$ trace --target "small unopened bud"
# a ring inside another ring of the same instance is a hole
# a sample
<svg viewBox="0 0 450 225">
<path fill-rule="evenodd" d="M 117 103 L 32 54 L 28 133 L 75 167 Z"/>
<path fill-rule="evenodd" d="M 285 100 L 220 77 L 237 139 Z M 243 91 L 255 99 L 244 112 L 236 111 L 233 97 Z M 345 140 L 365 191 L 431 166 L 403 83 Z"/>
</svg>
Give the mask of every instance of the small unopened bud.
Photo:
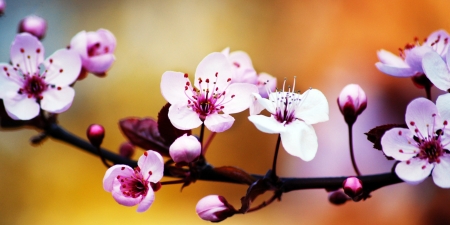
<svg viewBox="0 0 450 225">
<path fill-rule="evenodd" d="M 43 39 L 46 33 L 47 26 L 47 22 L 43 18 L 33 15 L 31 15 L 26 17 L 20 21 L 19 26 L 18 32 L 21 33 L 26 32 L 31 34 L 41 40 Z"/>
<path fill-rule="evenodd" d="M 333 191 L 329 193 L 328 198 L 330 202 L 331 203 L 335 205 L 341 205 L 345 203 L 349 200 L 349 198 L 345 193 L 340 190 L 336 190 L 338 191 Z"/>
<path fill-rule="evenodd" d="M 100 147 L 101 144 L 105 135 L 105 131 L 104 127 L 98 124 L 93 124 L 89 126 L 87 130 L 87 136 L 91 144 L 97 147 Z"/>
<path fill-rule="evenodd" d="M 358 178 L 354 177 L 348 177 L 343 183 L 343 188 L 345 193 L 351 198 L 356 201 L 356 200 L 360 200 L 359 196 L 361 196 L 363 191 L 363 188 L 362 183 Z"/>
<path fill-rule="evenodd" d="M 346 86 L 341 92 L 337 100 L 339 108 L 344 117 L 347 124 L 352 125 L 356 120 L 358 116 L 364 111 L 367 106 L 367 98 L 365 93 L 358 84 L 350 84 Z"/>
<path fill-rule="evenodd" d="M 1 17 L 4 13 L 6 6 L 6 4 L 4 0 L 0 0 L 0 15 Z"/>
<path fill-rule="evenodd" d="M 237 212 L 232 205 L 229 204 L 224 197 L 216 195 L 210 195 L 203 198 L 198 202 L 196 207 L 196 211 L 200 218 L 207 221 L 215 222 L 219 222 L 227 218 L 233 216 Z"/>
<path fill-rule="evenodd" d="M 201 145 L 200 143 L 195 136 L 189 135 L 191 136 L 187 136 L 187 133 L 182 136 L 177 138 L 172 144 L 169 149 L 169 152 L 172 159 L 177 163 L 181 163 L 183 162 L 188 163 L 192 162 L 200 156 L 201 152 Z"/>
<path fill-rule="evenodd" d="M 134 145 L 129 142 L 125 142 L 121 144 L 119 151 L 119 153 L 122 157 L 130 159 L 133 155 L 135 151 L 135 149 Z"/>
</svg>

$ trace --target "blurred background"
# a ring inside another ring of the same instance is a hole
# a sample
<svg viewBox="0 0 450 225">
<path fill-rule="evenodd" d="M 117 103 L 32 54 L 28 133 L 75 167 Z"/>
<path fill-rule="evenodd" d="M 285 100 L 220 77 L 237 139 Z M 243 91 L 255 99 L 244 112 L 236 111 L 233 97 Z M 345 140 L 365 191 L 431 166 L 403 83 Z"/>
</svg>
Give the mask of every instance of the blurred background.
<svg viewBox="0 0 450 225">
<path fill-rule="evenodd" d="M 406 106 L 411 99 L 424 95 L 424 91 L 416 88 L 410 79 L 399 79 L 382 74 L 373 66 L 377 62 L 376 51 L 382 49 L 394 52 L 417 37 L 422 40 L 435 30 L 450 28 L 450 0 L 422 1 L 401 0 L 379 1 L 335 0 L 301 1 L 245 1 L 235 0 L 213 1 L 76 0 L 72 1 L 48 0 L 6 0 L 5 15 L 0 18 L 0 62 L 9 62 L 9 46 L 15 37 L 19 20 L 32 13 L 48 20 L 48 30 L 44 43 L 46 56 L 58 49 L 66 47 L 73 36 L 81 30 L 94 31 L 100 28 L 109 29 L 117 37 L 116 61 L 105 79 L 91 75 L 75 85 L 76 95 L 72 107 L 59 117 L 61 126 L 82 137 L 90 123 L 101 123 L 106 129 L 106 136 L 103 146 L 116 152 L 125 139 L 118 128 L 118 120 L 129 116 L 154 117 L 165 103 L 159 88 L 161 75 L 167 70 L 180 71 L 194 74 L 196 66 L 207 54 L 230 47 L 231 51 L 242 50 L 249 54 L 257 71 L 266 72 L 277 77 L 279 87 L 285 77 L 292 84 L 293 76 L 297 76 L 297 85 L 302 91 L 310 87 L 319 89 L 327 96 L 330 107 L 330 121 L 315 125 L 319 141 L 319 150 L 314 160 L 307 163 L 280 150 L 278 161 L 278 175 L 305 177 L 354 175 L 349 156 L 346 125 L 335 102 L 340 90 L 348 83 L 358 83 L 368 94 L 368 107 L 354 125 L 355 155 L 362 174 L 389 172 L 394 162 L 386 160 L 380 151 L 373 149 L 363 133 L 378 125 L 403 122 Z M 31 146 L 28 139 L 38 133 L 33 130 L 1 130 L 0 138 L 0 224 L 207 224 L 195 214 L 195 206 L 198 200 L 209 194 L 220 194 L 237 208 L 246 191 L 245 185 L 239 185 L 199 181 L 180 192 L 180 185 L 166 186 L 156 193 L 156 200 L 148 212 L 138 214 L 135 207 L 120 206 L 102 187 L 102 180 L 106 169 L 98 158 L 60 142 L 51 139 L 38 146 Z M 325 190 L 306 190 L 284 194 L 282 200 L 256 212 L 227 219 L 224 224 L 450 224 L 450 191 L 436 187 L 430 178 L 416 186 L 398 184 L 373 192 L 372 198 L 358 203 L 348 202 L 341 207 L 329 204 Z M 233 165 L 252 173 L 264 174 L 271 166 L 277 136 L 259 132 L 248 120 L 247 110 L 235 116 L 236 122 L 229 131 L 217 135 L 208 152 L 207 158 L 214 166 Z M 442 93 L 433 88 L 433 98 Z M 135 159 L 143 152 L 137 150 Z"/>
</svg>

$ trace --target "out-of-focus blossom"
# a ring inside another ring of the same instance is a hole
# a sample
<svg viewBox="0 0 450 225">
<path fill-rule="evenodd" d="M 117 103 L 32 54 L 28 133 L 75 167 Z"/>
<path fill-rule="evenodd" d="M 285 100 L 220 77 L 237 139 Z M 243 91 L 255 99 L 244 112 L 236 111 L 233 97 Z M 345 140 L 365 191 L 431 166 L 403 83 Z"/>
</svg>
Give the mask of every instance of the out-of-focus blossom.
<svg viewBox="0 0 450 225">
<path fill-rule="evenodd" d="M 338 190 L 336 191 L 332 191 L 328 194 L 328 198 L 329 202 L 335 205 L 341 205 L 345 203 L 349 200 L 349 198 L 346 194 L 341 191 L 343 190 Z"/>
<path fill-rule="evenodd" d="M 46 20 L 38 16 L 34 15 L 30 15 L 21 20 L 19 24 L 18 32 L 21 33 L 25 32 L 30 34 L 36 37 L 40 40 L 42 40 L 45 36 L 47 28 L 47 24 Z"/>
<path fill-rule="evenodd" d="M 350 198 L 354 199 L 357 198 L 362 194 L 363 188 L 361 180 L 360 180 L 356 177 L 348 177 L 343 183 L 343 189 L 346 195 L 347 194 Z"/>
<path fill-rule="evenodd" d="M 128 142 L 123 142 L 125 143 L 122 143 L 119 149 L 119 155 L 123 156 L 122 157 L 130 159 L 133 155 L 135 151 L 135 147 L 132 143 Z"/>
<path fill-rule="evenodd" d="M 165 99 L 171 104 L 168 115 L 171 122 L 176 128 L 183 130 L 189 130 L 200 126 L 203 122 L 208 129 L 214 132 L 222 132 L 230 128 L 234 122 L 234 118 L 228 114 L 231 114 L 240 112 L 246 109 L 252 104 L 253 98 L 252 93 L 257 93 L 257 88 L 254 84 L 240 83 L 231 83 L 233 75 L 232 68 L 228 62 L 227 58 L 221 53 L 216 52 L 208 55 L 201 61 L 196 70 L 194 82 L 194 86 L 192 86 L 187 74 L 179 72 L 168 71 L 163 74 L 161 82 L 161 92 Z"/>
<path fill-rule="evenodd" d="M 445 57 L 437 53 L 432 51 L 427 53 L 424 57 L 422 63 L 423 69 L 431 82 L 438 88 L 444 91 L 450 91 L 450 51 L 448 51 Z"/>
<path fill-rule="evenodd" d="M 4 0 L 0 0 L 0 15 L 1 17 L 4 13 L 6 6 L 6 4 Z"/>
<path fill-rule="evenodd" d="M 448 43 L 449 35 L 446 31 L 442 30 L 438 30 L 429 35 L 425 42 L 421 45 L 417 38 L 414 44 L 407 44 L 404 49 L 400 49 L 400 56 L 397 56 L 390 52 L 383 50 L 378 51 L 377 53 L 380 61 L 375 64 L 378 69 L 382 72 L 392 76 L 401 77 L 411 77 L 417 75 L 421 75 L 425 72 L 422 68 L 422 57 L 429 52 L 435 52 L 444 58 L 448 48 Z"/>
<path fill-rule="evenodd" d="M 101 144 L 104 138 L 105 134 L 105 130 L 103 126 L 98 124 L 93 124 L 89 126 L 87 130 L 87 135 L 88 139 L 93 146 L 99 147 Z"/>
<path fill-rule="evenodd" d="M 219 222 L 227 218 L 233 216 L 237 212 L 232 205 L 229 204 L 224 197 L 216 195 L 210 195 L 203 198 L 197 203 L 196 207 L 196 211 L 200 218 L 207 221 L 214 222 Z"/>
<path fill-rule="evenodd" d="M 75 35 L 72 39 L 70 43 L 70 48 L 77 52 L 80 56 L 82 60 L 83 69 L 78 79 L 80 80 L 86 77 L 87 73 L 89 72 L 101 77 L 105 76 L 112 64 L 115 60 L 114 52 L 116 47 L 116 39 L 114 35 L 109 31 L 105 29 L 98 29 L 100 30 L 90 32 L 82 31 Z"/>
<path fill-rule="evenodd" d="M 359 85 L 355 84 L 350 84 L 345 86 L 341 92 L 337 100 L 339 108 L 344 117 L 346 122 L 351 125 L 355 122 L 358 116 L 364 111 L 367 106 L 367 98 L 365 93 Z"/>
<path fill-rule="evenodd" d="M 0 97 L 3 101 L 7 112 L 10 117 L 17 120 L 28 120 L 36 117 L 39 113 L 41 108 L 52 113 L 60 113 L 66 111 L 71 105 L 76 91 L 69 86 L 75 81 L 81 69 L 81 61 L 78 55 L 71 50 L 63 49 L 57 51 L 44 61 L 44 49 L 40 41 L 34 36 L 28 33 L 22 33 L 17 35 L 11 47 L 10 54 L 12 65 L 5 63 L 0 63 Z"/>
<path fill-rule="evenodd" d="M 114 165 L 107 170 L 103 180 L 103 187 L 105 191 L 111 192 L 114 199 L 120 204 L 126 206 L 131 206 L 138 205 L 137 212 L 145 212 L 151 205 L 155 198 L 155 192 L 161 188 L 161 183 L 159 182 L 163 176 L 164 165 L 162 157 L 160 154 L 154 151 L 148 150 L 138 159 L 138 166 L 134 169 L 126 165 Z"/>
<path fill-rule="evenodd" d="M 438 97 L 436 105 L 432 102 L 424 98 L 419 98 L 412 101 L 408 106 L 406 111 L 405 120 L 409 129 L 399 128 L 394 128 L 386 132 L 381 139 L 381 143 L 384 153 L 388 156 L 400 161 L 397 165 L 395 169 L 396 174 L 404 181 L 411 184 L 416 184 L 421 182 L 431 174 L 435 184 L 443 188 L 450 188 L 450 155 L 447 149 L 450 142 L 450 130 L 448 127 L 448 121 L 450 121 L 450 94 L 446 94 Z"/>
<path fill-rule="evenodd" d="M 270 117 L 259 115 L 253 115 L 249 116 L 249 120 L 261 131 L 267 133 L 279 133 L 281 137 L 282 145 L 289 154 L 296 156 L 306 161 L 310 161 L 314 158 L 318 148 L 317 137 L 311 124 L 327 121 L 329 112 L 328 103 L 323 93 L 315 89 L 309 89 L 302 94 L 294 92 L 295 84 L 295 80 L 292 88 L 285 92 L 283 87 L 283 91 L 270 93 L 268 99 L 262 98 L 257 93 L 255 96 L 263 107 L 272 114 Z"/>
<path fill-rule="evenodd" d="M 185 162 L 183 163 L 188 163 L 192 162 L 200 156 L 201 152 L 201 145 L 197 138 L 195 136 L 184 134 L 184 135 L 176 139 L 172 144 L 169 149 L 169 151 L 170 155 L 174 162 L 178 163 Z"/>
</svg>

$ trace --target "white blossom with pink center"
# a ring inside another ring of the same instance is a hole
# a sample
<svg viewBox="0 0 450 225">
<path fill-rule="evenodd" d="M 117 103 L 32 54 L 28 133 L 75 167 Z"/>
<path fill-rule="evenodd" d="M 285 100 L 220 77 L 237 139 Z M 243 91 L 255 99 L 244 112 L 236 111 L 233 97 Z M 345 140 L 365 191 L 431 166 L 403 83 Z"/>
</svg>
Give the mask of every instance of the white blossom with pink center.
<svg viewBox="0 0 450 225">
<path fill-rule="evenodd" d="M 125 206 L 131 206 L 138 205 L 137 212 L 143 212 L 149 209 L 155 198 L 154 192 L 160 189 L 161 185 L 159 181 L 163 178 L 164 164 L 161 154 L 148 149 L 138 160 L 138 166 L 134 169 L 127 165 L 114 165 L 107 170 L 103 180 L 103 187 L 105 191 L 111 192 L 113 197 L 116 201 L 118 203 Z"/>
<path fill-rule="evenodd" d="M 407 44 L 404 49 L 400 49 L 400 56 L 396 56 L 396 55 L 383 49 L 378 51 L 377 54 L 380 61 L 375 64 L 378 69 L 382 72 L 392 76 L 401 77 L 412 77 L 412 76 L 424 74 L 422 66 L 422 60 L 425 55 L 430 52 L 434 52 L 444 58 L 447 52 L 448 48 L 449 35 L 446 31 L 442 30 L 438 30 L 429 35 L 425 42 L 421 45 L 417 38 L 414 44 Z M 428 73 L 425 73 L 428 78 Z"/>
<path fill-rule="evenodd" d="M 44 49 L 40 41 L 35 37 L 27 33 L 22 33 L 17 35 L 11 47 L 10 54 L 12 65 L 5 63 L 0 63 L 0 97 L 3 101 L 6 111 L 11 118 L 18 120 L 28 120 L 36 117 L 39 113 L 41 108 L 46 111 L 53 113 L 60 113 L 65 111 L 71 106 L 75 93 L 74 89 L 69 86 L 75 81 L 81 69 L 81 61 L 78 55 L 71 50 L 63 49 L 57 51 L 44 61 Z"/>
<path fill-rule="evenodd" d="M 384 153 L 388 156 L 400 161 L 397 165 L 395 169 L 396 174 L 404 181 L 411 184 L 416 184 L 421 182 L 431 174 L 435 184 L 443 188 L 450 188 L 450 156 L 448 148 L 450 141 L 450 130 L 448 126 L 448 121 L 450 121 L 450 95 L 443 95 L 438 97 L 436 105 L 428 99 L 420 98 L 413 100 L 408 106 L 406 111 L 405 120 L 409 129 L 399 128 L 394 128 L 386 132 L 382 137 L 381 142 Z"/>
<path fill-rule="evenodd" d="M 323 93 L 316 89 L 309 89 L 302 94 L 294 92 L 295 84 L 295 80 L 293 87 L 286 91 L 283 84 L 283 91 L 271 92 L 268 99 L 262 98 L 257 93 L 255 96 L 263 107 L 272 114 L 270 117 L 259 115 L 253 115 L 249 116 L 249 120 L 261 131 L 267 133 L 280 133 L 282 144 L 285 150 L 290 154 L 306 161 L 312 160 L 316 154 L 318 146 L 317 137 L 312 124 L 329 120 L 329 110 L 327 100 Z"/>
<path fill-rule="evenodd" d="M 232 68 L 227 59 L 222 53 L 216 52 L 208 55 L 199 63 L 195 73 L 195 79 L 192 86 L 187 74 L 179 72 L 168 71 L 163 74 L 161 82 L 161 92 L 165 99 L 171 104 L 168 115 L 171 122 L 176 128 L 183 130 L 189 130 L 198 127 L 203 123 L 210 130 L 214 132 L 222 132 L 229 129 L 234 122 L 234 118 L 228 114 L 241 112 L 248 108 L 252 104 L 253 98 L 252 93 L 258 93 L 256 85 L 244 83 L 231 83 L 233 75 Z"/>
</svg>

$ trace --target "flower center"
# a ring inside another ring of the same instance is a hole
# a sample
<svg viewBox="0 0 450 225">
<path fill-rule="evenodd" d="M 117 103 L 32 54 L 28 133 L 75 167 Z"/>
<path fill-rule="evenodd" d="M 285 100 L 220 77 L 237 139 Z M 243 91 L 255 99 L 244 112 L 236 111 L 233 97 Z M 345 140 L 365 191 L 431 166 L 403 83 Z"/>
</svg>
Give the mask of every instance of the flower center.
<svg viewBox="0 0 450 225">
<path fill-rule="evenodd" d="M 284 80 L 283 87 L 283 91 L 278 91 L 274 93 L 269 93 L 269 99 L 275 104 L 276 110 L 275 114 L 273 115 L 277 121 L 281 123 L 288 124 L 295 120 L 295 111 L 297 107 L 301 104 L 302 100 L 300 94 L 294 92 L 295 84 L 295 76 L 292 91 L 290 86 L 288 86 L 288 92 L 284 92 L 285 88 L 286 79 Z M 267 91 L 270 92 L 270 90 Z"/>
<path fill-rule="evenodd" d="M 148 178 L 144 179 L 139 167 L 135 167 L 134 174 L 130 177 L 117 176 L 117 178 L 121 184 L 121 188 L 120 188 L 124 196 L 135 198 L 142 196 L 145 197 L 150 187 L 155 191 L 159 190 L 161 186 L 159 182 L 157 183 L 153 183 L 148 181 L 151 175 L 151 171 L 149 172 L 150 174 Z"/>
<path fill-rule="evenodd" d="M 21 94 L 26 94 L 29 98 L 34 97 L 37 99 L 42 99 L 42 92 L 44 92 L 48 87 L 47 83 L 40 76 L 36 76 L 32 75 L 33 76 L 25 76 L 25 80 L 23 84 L 23 87 L 19 89 L 18 93 Z"/>
<path fill-rule="evenodd" d="M 438 135 L 434 137 L 432 137 L 428 140 L 422 140 L 422 141 L 419 145 L 420 152 L 418 153 L 417 157 L 424 160 L 428 160 L 429 163 L 435 163 L 435 162 L 439 163 L 440 159 L 439 158 L 443 155 L 444 151 L 443 146 L 442 146 Z"/>
</svg>

